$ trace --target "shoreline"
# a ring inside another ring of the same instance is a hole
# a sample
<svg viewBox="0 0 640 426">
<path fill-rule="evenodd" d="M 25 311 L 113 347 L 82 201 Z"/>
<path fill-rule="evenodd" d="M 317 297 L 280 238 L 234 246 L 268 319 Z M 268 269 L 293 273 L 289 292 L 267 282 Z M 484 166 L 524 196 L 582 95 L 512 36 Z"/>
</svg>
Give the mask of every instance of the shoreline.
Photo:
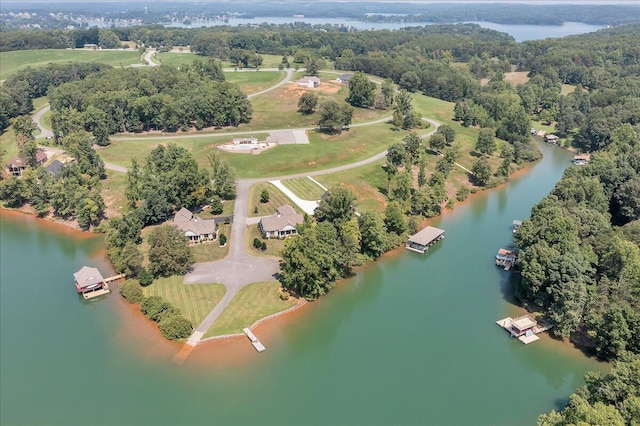
<svg viewBox="0 0 640 426">
<path fill-rule="evenodd" d="M 147 358 L 152 358 L 159 362 L 169 361 L 183 349 L 185 343 L 167 340 L 161 334 L 156 324 L 144 316 L 139 310 L 139 306 L 128 302 L 120 295 L 118 286 L 113 289 L 117 299 L 116 303 L 125 313 L 121 330 L 117 332 L 118 340 L 126 339 L 128 347 L 135 347 L 137 352 Z M 199 365 L 203 364 L 219 366 L 239 362 L 255 353 L 252 347 L 244 342 L 244 334 L 238 333 L 210 337 L 203 340 L 193 348 L 188 360 L 184 365 Z M 301 308 L 314 305 L 302 299 L 299 303 L 285 310 L 263 317 L 248 327 L 252 330 L 260 330 L 262 340 L 268 342 L 281 332 L 284 326 L 297 315 L 303 315 L 307 310 Z M 48 218 L 40 218 L 31 213 L 17 209 L 0 208 L 0 213 L 25 220 L 33 220 L 39 225 L 79 239 L 97 238 L 99 234 L 78 229 L 67 222 L 54 221 Z M 476 199 L 478 195 L 489 194 L 492 190 L 501 189 L 512 180 L 529 172 L 540 160 L 526 164 L 511 174 L 507 180 L 491 188 L 484 188 L 471 194 L 463 201 L 456 201 L 453 209 L 443 208 L 439 216 L 422 219 L 421 227 L 441 220 L 445 214 L 452 214 L 456 208 Z M 384 253 L 378 258 L 354 269 L 351 275 L 336 281 L 335 287 L 340 286 L 346 281 L 380 260 L 400 256 L 404 251 L 404 244 Z M 113 268 L 106 254 L 106 245 L 99 252 L 102 259 L 112 270 Z M 513 304 L 513 308 L 524 309 L 522 306 Z M 137 330 L 133 334 L 130 329 Z M 565 341 L 568 343 L 575 347 L 570 341 Z M 141 322 L 146 323 L 141 327 Z"/>
</svg>

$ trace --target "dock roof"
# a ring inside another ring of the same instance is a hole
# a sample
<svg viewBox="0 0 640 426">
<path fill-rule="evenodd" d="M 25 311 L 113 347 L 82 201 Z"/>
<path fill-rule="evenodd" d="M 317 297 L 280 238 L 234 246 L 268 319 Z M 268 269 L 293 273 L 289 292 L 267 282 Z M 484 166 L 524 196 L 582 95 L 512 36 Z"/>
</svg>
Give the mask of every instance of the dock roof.
<svg viewBox="0 0 640 426">
<path fill-rule="evenodd" d="M 91 286 L 105 281 L 98 269 L 93 267 L 83 266 L 79 271 L 73 274 L 76 282 L 79 288 L 83 288 Z"/>
<path fill-rule="evenodd" d="M 429 226 L 426 227 L 419 232 L 409 238 L 410 242 L 422 245 L 427 245 L 445 233 L 445 231 L 441 229 Z"/>
<path fill-rule="evenodd" d="M 512 321 L 512 325 L 521 330 L 532 328 L 537 324 L 535 320 L 530 316 L 526 315 L 521 317 L 517 318 Z"/>
</svg>

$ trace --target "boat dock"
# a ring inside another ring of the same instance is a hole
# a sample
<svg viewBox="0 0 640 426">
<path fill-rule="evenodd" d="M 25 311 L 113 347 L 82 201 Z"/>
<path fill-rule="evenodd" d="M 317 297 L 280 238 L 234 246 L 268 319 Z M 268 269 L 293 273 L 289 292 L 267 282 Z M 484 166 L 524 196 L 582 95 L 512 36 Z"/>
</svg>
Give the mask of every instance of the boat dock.
<svg viewBox="0 0 640 426">
<path fill-rule="evenodd" d="M 530 315 L 525 315 L 514 319 L 509 317 L 496 321 L 496 324 L 510 332 L 512 337 L 515 337 L 523 343 L 528 344 L 533 342 L 539 340 L 538 334 L 548 330 L 553 326 L 545 323 L 539 323 Z"/>
<path fill-rule="evenodd" d="M 91 291 L 89 291 L 81 293 L 84 299 L 87 300 L 107 294 L 111 292 L 111 291 L 107 283 L 103 283 L 105 284 L 99 289 Z"/>
<path fill-rule="evenodd" d="M 249 328 L 244 328 L 243 331 L 248 338 L 249 338 L 251 342 L 254 347 L 259 353 L 264 351 L 266 348 L 251 331 Z"/>
<path fill-rule="evenodd" d="M 441 229 L 429 226 L 428 226 L 423 229 L 409 238 L 406 244 L 406 249 L 415 252 L 423 254 L 428 251 L 430 246 L 436 242 L 441 241 L 444 237 L 445 231 Z"/>
<path fill-rule="evenodd" d="M 104 278 L 103 282 L 105 283 L 109 283 L 116 280 L 121 279 L 126 277 L 126 274 L 122 273 L 122 274 L 115 275 L 110 277 Z"/>
</svg>

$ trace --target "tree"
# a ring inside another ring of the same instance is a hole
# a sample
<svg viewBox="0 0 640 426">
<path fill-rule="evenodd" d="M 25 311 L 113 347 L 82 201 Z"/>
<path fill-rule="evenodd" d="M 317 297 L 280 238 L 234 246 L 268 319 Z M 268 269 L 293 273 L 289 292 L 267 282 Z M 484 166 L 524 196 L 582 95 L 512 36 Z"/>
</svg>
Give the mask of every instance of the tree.
<svg viewBox="0 0 640 426">
<path fill-rule="evenodd" d="M 263 203 L 268 203 L 270 198 L 270 195 L 267 189 L 263 189 L 261 192 L 260 198 L 260 202 Z"/>
<path fill-rule="evenodd" d="M 373 259 L 377 258 L 387 250 L 388 244 L 387 230 L 386 230 L 384 222 L 381 216 L 378 212 L 367 210 L 362 214 L 358 220 L 358 222 L 362 239 L 362 245 L 361 250 L 363 254 Z"/>
<path fill-rule="evenodd" d="M 177 227 L 170 225 L 164 225 L 154 229 L 149 236 L 149 270 L 155 277 L 185 274 L 194 261 L 192 253 L 183 234 Z"/>
<path fill-rule="evenodd" d="M 170 340 L 177 340 L 184 339 L 190 336 L 193 330 L 193 326 L 191 322 L 182 315 L 174 315 L 163 319 L 159 322 L 158 326 L 164 337 Z"/>
<path fill-rule="evenodd" d="M 489 128 L 484 128 L 479 131 L 478 137 L 475 148 L 479 153 L 491 155 L 495 151 L 496 147 L 495 138 L 494 139 L 495 134 L 494 130 Z"/>
<path fill-rule="evenodd" d="M 306 69 L 306 73 L 313 76 L 317 76 L 320 70 L 326 67 L 326 65 L 323 59 L 319 58 L 310 58 L 306 63 L 305 65 Z"/>
<path fill-rule="evenodd" d="M 446 140 L 445 138 L 442 134 L 438 133 L 434 133 L 429 139 L 429 144 L 430 148 L 431 148 L 437 152 L 441 151 L 446 145 Z"/>
<path fill-rule="evenodd" d="M 394 103 L 395 94 L 395 90 L 393 85 L 393 81 L 388 78 L 383 81 L 381 88 L 381 93 L 383 97 L 386 107 L 391 107 Z"/>
<path fill-rule="evenodd" d="M 407 158 L 407 153 L 405 144 L 400 143 L 392 144 L 387 151 L 386 157 L 389 164 L 396 168 L 404 164 Z"/>
<path fill-rule="evenodd" d="M 298 112 L 307 115 L 314 113 L 316 107 L 318 103 L 318 97 L 315 93 L 306 91 L 299 99 L 298 102 Z"/>
<path fill-rule="evenodd" d="M 472 168 L 472 172 L 473 174 L 472 179 L 474 184 L 478 186 L 485 186 L 488 184 L 492 174 L 491 167 L 486 157 L 482 155 L 474 164 Z"/>
<path fill-rule="evenodd" d="M 328 221 L 334 224 L 337 229 L 341 229 L 342 225 L 349 221 L 354 215 L 356 197 L 351 189 L 341 186 L 336 186 L 329 191 L 329 195 L 321 201 L 315 210 L 314 215 L 319 222 Z"/>
<path fill-rule="evenodd" d="M 415 132 L 412 132 L 403 138 L 403 141 L 405 145 L 406 151 L 411 159 L 411 162 L 414 163 L 418 159 L 419 153 L 419 149 L 421 148 L 422 140 Z"/>
<path fill-rule="evenodd" d="M 106 29 L 100 29 L 98 37 L 98 43 L 102 49 L 116 49 L 120 47 L 120 40 L 116 34 L 116 33 L 110 30 Z"/>
<path fill-rule="evenodd" d="M 456 134 L 455 130 L 452 126 L 445 124 L 438 127 L 437 133 L 439 133 L 443 135 L 445 139 L 446 144 L 448 145 L 452 145 L 455 140 L 455 136 Z"/>
<path fill-rule="evenodd" d="M 348 103 L 355 107 L 365 108 L 369 108 L 373 106 L 375 99 L 375 91 L 376 87 L 375 83 L 371 82 L 364 73 L 356 72 L 349 81 L 349 94 L 346 100 Z"/>
<path fill-rule="evenodd" d="M 387 206 L 385 210 L 385 217 L 384 221 L 387 228 L 390 232 L 393 232 L 398 235 L 401 235 L 405 233 L 407 229 L 407 224 L 405 215 L 401 206 L 398 202 L 392 200 Z"/>
<path fill-rule="evenodd" d="M 319 118 L 318 123 L 318 127 L 320 131 L 333 134 L 341 133 L 342 129 L 350 125 L 353 113 L 353 109 L 348 105 L 341 106 L 333 99 L 328 99 L 321 103 L 318 109 Z"/>
</svg>

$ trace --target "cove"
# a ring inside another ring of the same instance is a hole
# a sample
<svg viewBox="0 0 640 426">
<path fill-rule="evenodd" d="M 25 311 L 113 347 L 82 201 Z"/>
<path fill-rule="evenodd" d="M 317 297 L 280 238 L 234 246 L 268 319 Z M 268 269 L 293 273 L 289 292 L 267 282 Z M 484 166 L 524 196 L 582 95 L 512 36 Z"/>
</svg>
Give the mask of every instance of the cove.
<svg viewBox="0 0 640 426">
<path fill-rule="evenodd" d="M 29 217 L 0 214 L 0 424 L 317 424 L 394 424 L 495 425 L 534 424 L 538 414 L 562 405 L 587 371 L 609 368 L 570 346 L 546 337 L 526 347 L 495 325 L 496 320 L 520 311 L 511 302 L 510 275 L 494 266 L 495 251 L 511 242 L 511 220 L 526 218 L 532 206 L 548 193 L 570 163 L 571 153 L 540 143 L 545 158 L 498 189 L 478 194 L 430 224 L 446 230 L 446 238 L 425 256 L 399 250 L 364 268 L 322 299 L 255 330 L 268 351 L 258 355 L 245 339 L 207 343 L 195 350 L 184 366 L 170 362 L 179 347 L 163 342 L 150 324 L 140 319 L 115 293 L 97 302 L 83 303 L 74 292 L 71 274 L 84 264 L 105 268 L 102 238 L 82 238 L 58 232 Z"/>
</svg>

